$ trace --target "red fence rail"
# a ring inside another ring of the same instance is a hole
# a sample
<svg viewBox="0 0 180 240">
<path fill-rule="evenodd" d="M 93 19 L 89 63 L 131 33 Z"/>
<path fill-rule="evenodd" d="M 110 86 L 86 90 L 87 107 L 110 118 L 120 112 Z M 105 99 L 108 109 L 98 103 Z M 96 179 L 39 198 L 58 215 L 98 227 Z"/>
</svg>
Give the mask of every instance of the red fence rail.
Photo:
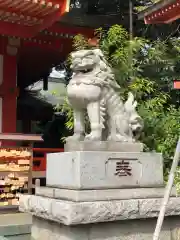
<svg viewBox="0 0 180 240">
<path fill-rule="evenodd" d="M 46 171 L 46 159 L 47 153 L 64 152 L 64 149 L 62 148 L 33 148 L 33 153 L 36 153 L 44 155 L 41 157 L 33 157 L 33 171 Z"/>
</svg>

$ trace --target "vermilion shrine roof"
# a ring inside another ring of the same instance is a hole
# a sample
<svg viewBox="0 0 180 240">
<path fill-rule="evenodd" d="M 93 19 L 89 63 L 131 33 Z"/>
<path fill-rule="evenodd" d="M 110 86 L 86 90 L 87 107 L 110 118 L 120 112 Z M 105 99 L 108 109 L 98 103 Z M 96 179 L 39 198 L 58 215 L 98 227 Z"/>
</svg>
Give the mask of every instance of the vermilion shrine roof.
<svg viewBox="0 0 180 240">
<path fill-rule="evenodd" d="M 144 19 L 145 23 L 148 24 L 166 23 L 170 23 L 180 18 L 180 0 L 162 0 L 141 12 L 138 17 L 140 19 Z"/>
<path fill-rule="evenodd" d="M 54 23 L 59 20 L 62 15 L 69 11 L 69 0 L 0 0 L 0 34 L 11 35 L 19 37 L 33 37 L 39 32 L 49 27 Z"/>
</svg>

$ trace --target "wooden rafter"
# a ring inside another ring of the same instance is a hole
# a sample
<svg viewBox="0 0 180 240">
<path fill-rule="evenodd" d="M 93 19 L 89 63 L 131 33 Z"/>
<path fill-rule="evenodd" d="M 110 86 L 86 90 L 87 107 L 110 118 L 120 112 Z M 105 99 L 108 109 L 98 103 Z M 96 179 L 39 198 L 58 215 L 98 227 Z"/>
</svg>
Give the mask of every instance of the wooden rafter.
<svg viewBox="0 0 180 240">
<path fill-rule="evenodd" d="M 21 37 L 28 37 L 36 35 L 40 31 L 50 26 L 55 22 L 59 20 L 62 15 L 69 11 L 69 0 L 11 0 L 0 0 L 0 34 L 14 35 Z"/>
</svg>

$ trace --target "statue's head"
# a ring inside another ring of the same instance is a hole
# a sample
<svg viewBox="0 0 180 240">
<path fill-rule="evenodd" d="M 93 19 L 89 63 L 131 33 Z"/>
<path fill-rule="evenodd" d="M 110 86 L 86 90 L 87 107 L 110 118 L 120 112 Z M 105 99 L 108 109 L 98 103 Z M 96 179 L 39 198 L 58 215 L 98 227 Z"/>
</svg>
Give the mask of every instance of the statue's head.
<svg viewBox="0 0 180 240">
<path fill-rule="evenodd" d="M 102 51 L 99 49 L 94 49 L 90 50 L 80 50 L 72 53 L 71 56 L 72 56 L 72 60 L 71 67 L 74 72 L 82 72 L 84 73 L 92 71 L 95 67 L 95 66 L 100 65 L 102 64 L 104 57 Z"/>
</svg>

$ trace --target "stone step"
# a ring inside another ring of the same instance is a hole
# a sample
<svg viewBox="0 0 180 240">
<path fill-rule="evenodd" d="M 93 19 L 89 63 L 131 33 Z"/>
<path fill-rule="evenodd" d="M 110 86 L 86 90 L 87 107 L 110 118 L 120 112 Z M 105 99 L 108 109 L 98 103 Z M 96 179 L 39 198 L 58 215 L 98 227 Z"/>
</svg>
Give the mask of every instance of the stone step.
<svg viewBox="0 0 180 240">
<path fill-rule="evenodd" d="M 136 199 L 163 198 L 165 192 L 165 188 L 144 188 L 122 189 L 113 189 L 91 190 L 78 190 L 62 189 L 58 188 L 42 187 L 36 187 L 36 195 L 45 197 L 58 199 L 63 200 L 67 200 L 77 202 L 103 201 L 114 200 L 121 200 Z M 174 187 L 171 192 L 171 197 L 176 197 L 177 195 L 176 190 Z"/>
<path fill-rule="evenodd" d="M 0 236 L 0 240 L 6 240 L 8 239 L 2 236 Z"/>
<path fill-rule="evenodd" d="M 24 235 L 19 235 L 9 236 L 1 240 L 32 240 L 31 235 L 32 234 L 22 234 Z"/>
<path fill-rule="evenodd" d="M 1 214 L 0 217 L 0 236 L 2 236 L 0 239 L 5 240 L 30 240 L 30 236 L 32 223 L 32 216 L 28 214 L 20 213 L 15 213 L 13 214 Z M 4 236 L 5 239 L 3 239 Z"/>
</svg>

